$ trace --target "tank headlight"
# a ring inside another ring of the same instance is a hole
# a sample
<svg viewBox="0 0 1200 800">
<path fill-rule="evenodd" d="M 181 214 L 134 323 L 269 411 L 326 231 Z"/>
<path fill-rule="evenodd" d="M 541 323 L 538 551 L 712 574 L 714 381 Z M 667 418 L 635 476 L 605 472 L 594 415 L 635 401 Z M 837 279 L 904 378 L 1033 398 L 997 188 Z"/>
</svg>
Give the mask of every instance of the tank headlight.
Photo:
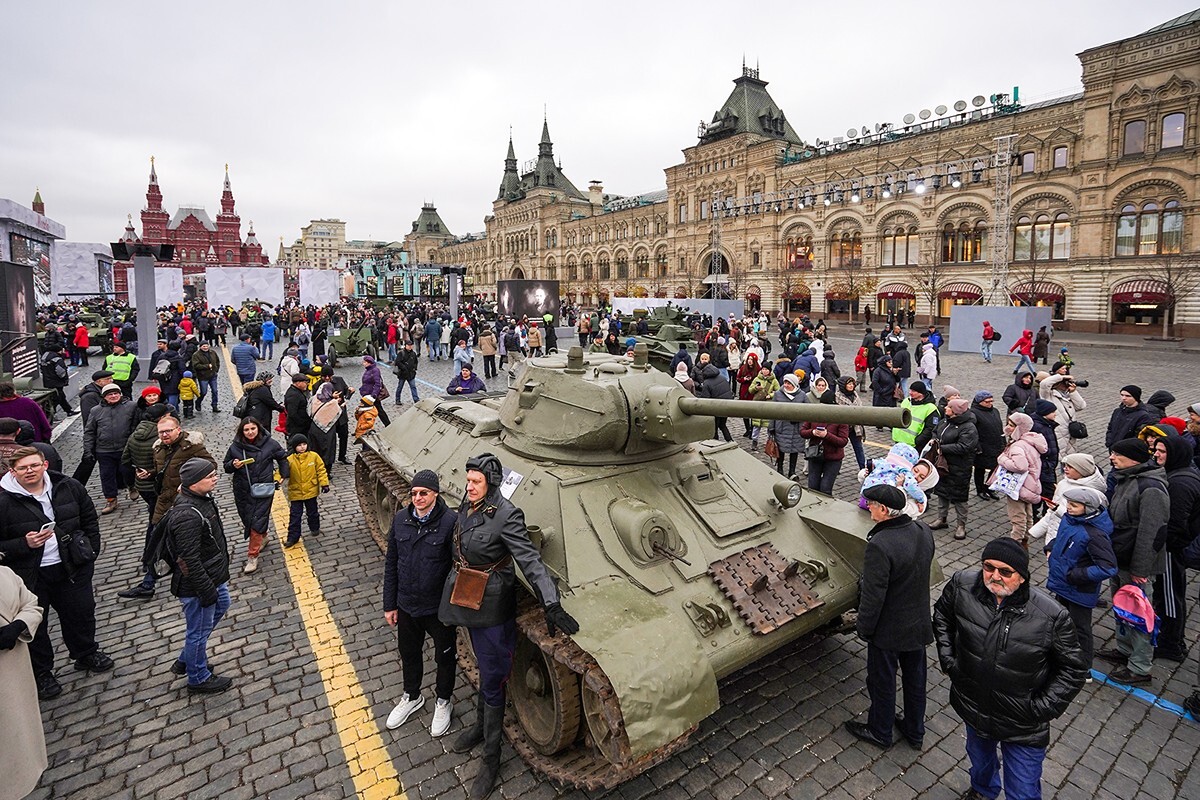
<svg viewBox="0 0 1200 800">
<path fill-rule="evenodd" d="M 791 508 L 798 504 L 802 495 L 802 487 L 797 483 L 790 481 L 781 481 L 774 484 L 773 492 L 776 500 L 782 508 Z"/>
</svg>

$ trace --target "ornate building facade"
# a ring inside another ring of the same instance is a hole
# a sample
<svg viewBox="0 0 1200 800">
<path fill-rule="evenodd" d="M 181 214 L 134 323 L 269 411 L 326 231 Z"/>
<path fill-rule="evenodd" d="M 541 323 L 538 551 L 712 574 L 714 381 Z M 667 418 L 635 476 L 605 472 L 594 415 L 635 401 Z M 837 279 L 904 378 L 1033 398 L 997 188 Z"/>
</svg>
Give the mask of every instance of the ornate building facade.
<svg viewBox="0 0 1200 800">
<path fill-rule="evenodd" d="M 677 164 L 665 169 L 666 189 L 629 197 L 607 194 L 597 183 L 582 192 L 561 174 L 545 124 L 536 162 L 521 172 L 510 140 L 499 192 L 482 233 L 453 237 L 414 230 L 404 241 L 412 260 L 464 264 L 476 292 L 494 291 L 495 280 L 518 277 L 559 280 L 563 293 L 584 303 L 621 295 L 694 296 L 723 291 L 755 307 L 828 315 L 869 307 L 879 314 L 896 307 L 946 317 L 953 304 L 980 302 L 992 295 L 993 275 L 1003 277 L 995 297 L 1053 306 L 1056 318 L 1074 330 L 1133 332 L 1171 316 L 1186 331 L 1200 330 L 1196 213 L 1200 182 L 1200 10 L 1139 34 L 1081 52 L 1082 93 L 1022 106 L 1015 91 L 906 117 L 903 125 L 879 125 L 825 142 L 808 143 L 796 134 L 755 70 L 743 68 L 729 97 Z"/>
<path fill-rule="evenodd" d="M 172 216 L 163 209 L 163 196 L 159 185 L 153 157 L 146 196 L 146 206 L 141 213 L 141 231 L 140 238 L 130 217 L 120 240 L 133 241 L 140 240 L 150 245 L 174 244 L 174 257 L 170 266 L 182 267 L 185 286 L 202 286 L 206 268 L 217 266 L 262 266 L 270 263 L 255 235 L 251 221 L 245 241 L 240 235 L 240 217 L 236 212 L 227 164 L 220 203 L 221 209 L 214 222 L 202 206 L 180 206 Z M 114 277 L 114 290 L 120 298 L 128 298 L 127 272 L 131 263 L 118 261 L 113 263 Z"/>
</svg>

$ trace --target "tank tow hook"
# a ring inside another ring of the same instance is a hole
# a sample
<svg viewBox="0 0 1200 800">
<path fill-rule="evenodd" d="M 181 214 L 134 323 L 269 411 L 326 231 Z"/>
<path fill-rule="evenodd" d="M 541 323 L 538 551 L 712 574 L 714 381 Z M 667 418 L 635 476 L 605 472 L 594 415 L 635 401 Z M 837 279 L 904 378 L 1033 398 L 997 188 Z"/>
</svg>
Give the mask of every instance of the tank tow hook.
<svg viewBox="0 0 1200 800">
<path fill-rule="evenodd" d="M 701 604 L 686 600 L 684 607 L 694 625 L 702 636 L 708 636 L 717 629 L 731 626 L 730 616 L 716 603 Z"/>
</svg>

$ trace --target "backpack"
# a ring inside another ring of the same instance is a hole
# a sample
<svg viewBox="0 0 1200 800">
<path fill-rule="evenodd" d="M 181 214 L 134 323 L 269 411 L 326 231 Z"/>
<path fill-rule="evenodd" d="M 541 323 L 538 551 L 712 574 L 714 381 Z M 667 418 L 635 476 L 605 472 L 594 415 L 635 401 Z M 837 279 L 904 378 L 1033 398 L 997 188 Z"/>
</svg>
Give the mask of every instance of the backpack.
<svg viewBox="0 0 1200 800">
<path fill-rule="evenodd" d="M 151 372 L 151 376 L 161 380 L 167 380 L 172 373 L 173 363 L 168 359 L 162 357 L 155 365 Z"/>
<path fill-rule="evenodd" d="M 242 419 L 248 415 L 249 405 L 249 397 L 248 393 L 244 393 L 236 402 L 232 410 L 232 415 L 238 419 Z"/>
<path fill-rule="evenodd" d="M 177 568 L 176 557 L 169 534 L 169 523 L 175 509 L 171 508 L 153 528 L 148 536 L 142 559 L 142 564 L 148 574 L 152 574 L 156 579 L 161 579 L 175 572 Z M 198 509 L 190 507 L 200 518 L 211 536 L 211 525 Z"/>
<path fill-rule="evenodd" d="M 506 334 L 504 340 L 506 351 L 516 351 L 520 350 L 520 337 L 515 333 L 511 332 Z"/>
<path fill-rule="evenodd" d="M 297 339 L 297 344 L 301 346 L 305 346 L 309 345 L 311 340 L 309 335 L 305 332 L 301 332 Z"/>
<path fill-rule="evenodd" d="M 996 342 L 1000 341 L 1002 337 L 1000 331 L 993 331 L 989 341 Z"/>
<path fill-rule="evenodd" d="M 1156 616 L 1153 606 L 1147 598 L 1143 590 L 1135 584 L 1131 583 L 1123 586 L 1114 594 L 1112 606 L 1119 627 L 1130 627 L 1140 632 L 1150 634 L 1151 644 L 1156 646 L 1160 623 Z"/>
</svg>

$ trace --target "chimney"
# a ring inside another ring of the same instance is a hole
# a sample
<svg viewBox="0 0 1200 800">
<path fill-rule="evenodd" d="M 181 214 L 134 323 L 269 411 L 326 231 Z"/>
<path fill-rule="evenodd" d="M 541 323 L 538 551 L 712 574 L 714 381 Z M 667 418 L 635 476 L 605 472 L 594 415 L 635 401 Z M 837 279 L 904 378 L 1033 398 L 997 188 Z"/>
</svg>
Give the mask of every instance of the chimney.
<svg viewBox="0 0 1200 800">
<path fill-rule="evenodd" d="M 589 181 L 589 201 L 593 206 L 602 207 L 604 203 L 603 198 L 603 186 L 601 182 L 596 180 Z"/>
</svg>

